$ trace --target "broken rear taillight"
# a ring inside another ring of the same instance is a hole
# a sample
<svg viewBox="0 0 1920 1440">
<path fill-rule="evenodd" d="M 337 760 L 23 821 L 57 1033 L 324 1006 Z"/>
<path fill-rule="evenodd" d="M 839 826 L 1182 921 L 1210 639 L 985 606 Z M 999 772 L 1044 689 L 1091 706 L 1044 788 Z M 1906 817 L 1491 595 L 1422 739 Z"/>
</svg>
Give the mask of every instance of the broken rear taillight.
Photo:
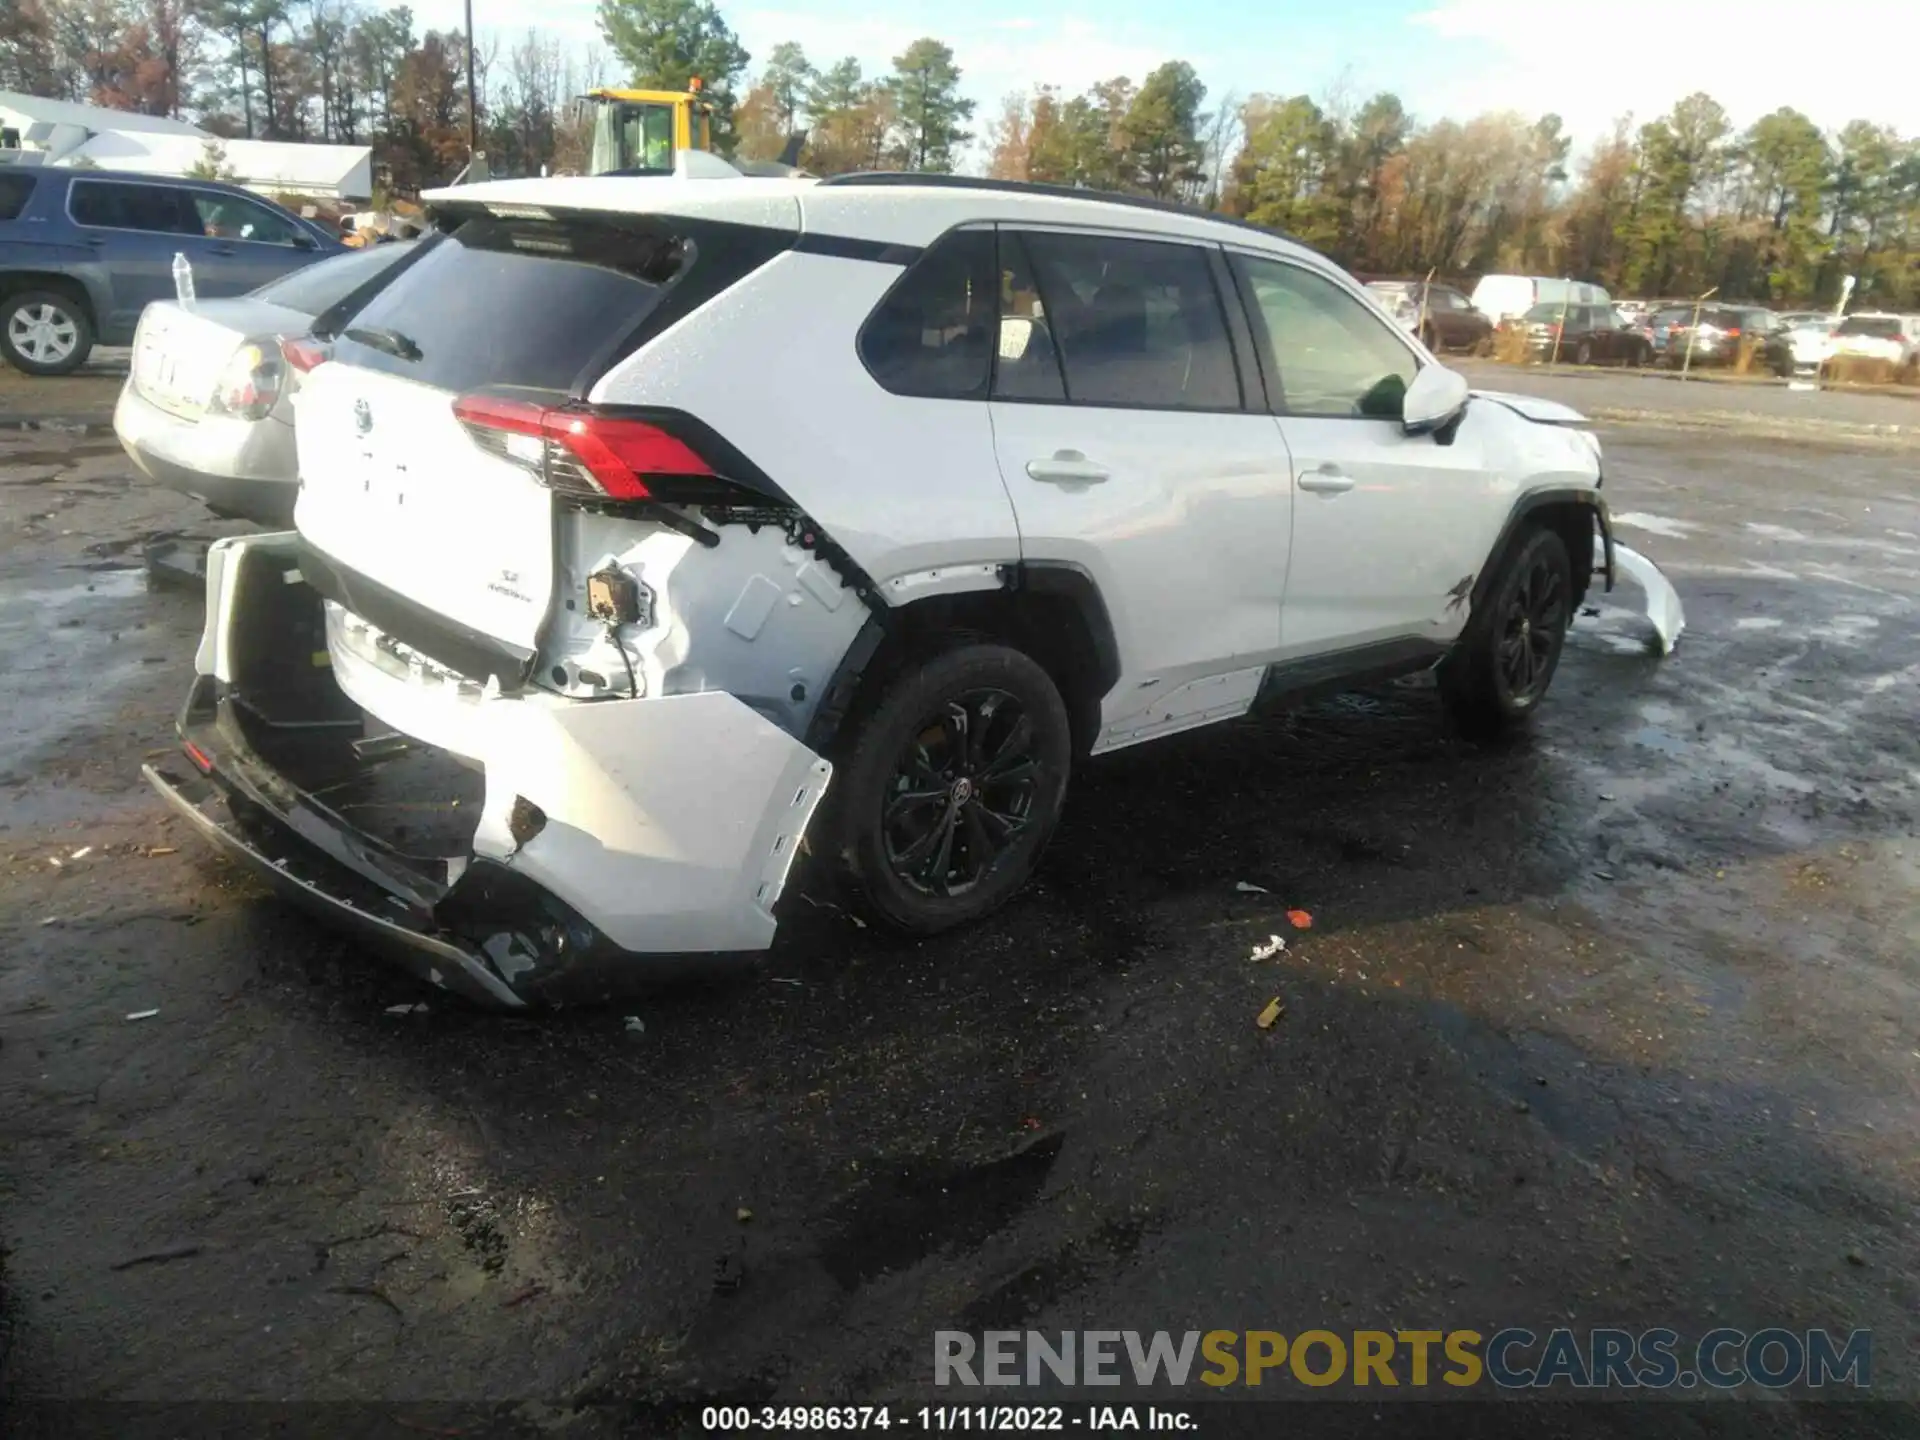
<svg viewBox="0 0 1920 1440">
<path fill-rule="evenodd" d="M 310 336 L 296 337 L 282 337 L 280 343 L 281 356 L 292 370 L 302 373 L 310 372 L 329 358 L 330 350 L 325 343 Z"/>
<path fill-rule="evenodd" d="M 569 409 L 544 407 L 527 401 L 486 395 L 466 395 L 453 402 L 454 414 L 478 446 L 491 454 L 521 466 L 551 489 L 586 498 L 641 500 L 651 497 L 648 476 L 714 476 L 713 469 L 680 439 L 643 420 Z"/>
</svg>

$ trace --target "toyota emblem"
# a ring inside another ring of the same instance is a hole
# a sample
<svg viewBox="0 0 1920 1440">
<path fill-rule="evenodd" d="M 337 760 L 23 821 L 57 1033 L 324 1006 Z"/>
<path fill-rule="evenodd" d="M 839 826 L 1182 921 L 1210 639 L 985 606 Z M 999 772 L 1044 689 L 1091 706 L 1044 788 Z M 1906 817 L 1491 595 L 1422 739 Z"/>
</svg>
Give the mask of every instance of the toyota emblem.
<svg viewBox="0 0 1920 1440">
<path fill-rule="evenodd" d="M 365 436 L 371 431 L 373 419 L 370 407 L 366 400 L 360 399 L 355 402 L 354 411 L 355 426 L 358 435 Z"/>
</svg>

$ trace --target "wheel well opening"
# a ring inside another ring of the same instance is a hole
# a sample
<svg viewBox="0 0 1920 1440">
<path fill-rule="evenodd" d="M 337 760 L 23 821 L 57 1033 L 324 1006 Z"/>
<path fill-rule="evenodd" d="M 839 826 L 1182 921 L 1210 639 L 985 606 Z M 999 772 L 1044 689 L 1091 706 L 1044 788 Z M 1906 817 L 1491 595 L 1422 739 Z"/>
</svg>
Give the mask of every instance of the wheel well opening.
<svg viewBox="0 0 1920 1440">
<path fill-rule="evenodd" d="M 969 640 L 997 641 L 1022 651 L 1043 666 L 1059 691 L 1067 710 L 1077 753 L 1089 751 L 1100 727 L 1100 703 L 1114 681 L 1092 622 L 1071 593 L 1023 588 L 928 598 L 894 611 L 886 640 L 866 668 L 860 686 L 861 701 L 866 702 L 909 663 L 939 649 Z"/>
<path fill-rule="evenodd" d="M 91 302 L 84 285 L 68 276 L 57 273 L 29 272 L 10 272 L 0 278 L 0 303 L 22 293 L 43 291 L 61 295 L 75 302 L 90 325 L 97 330 L 97 318 L 92 309 Z"/>
<path fill-rule="evenodd" d="M 1565 544 L 1571 566 L 1575 608 L 1583 604 L 1593 576 L 1596 535 L 1593 509 L 1587 505 L 1571 502 L 1557 502 L 1540 506 L 1527 517 L 1533 524 L 1556 533 Z"/>
</svg>

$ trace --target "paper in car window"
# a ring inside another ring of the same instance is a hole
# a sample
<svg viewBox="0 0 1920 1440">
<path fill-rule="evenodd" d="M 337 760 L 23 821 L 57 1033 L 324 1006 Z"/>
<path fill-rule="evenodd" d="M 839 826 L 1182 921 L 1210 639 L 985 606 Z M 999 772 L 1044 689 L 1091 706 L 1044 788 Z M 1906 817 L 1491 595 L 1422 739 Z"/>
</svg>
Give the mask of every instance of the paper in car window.
<svg viewBox="0 0 1920 1440">
<path fill-rule="evenodd" d="M 998 346 L 999 359 L 1017 361 L 1023 357 L 1031 341 L 1033 330 L 1033 322 L 1030 318 L 1015 316 L 1002 317 Z"/>
</svg>

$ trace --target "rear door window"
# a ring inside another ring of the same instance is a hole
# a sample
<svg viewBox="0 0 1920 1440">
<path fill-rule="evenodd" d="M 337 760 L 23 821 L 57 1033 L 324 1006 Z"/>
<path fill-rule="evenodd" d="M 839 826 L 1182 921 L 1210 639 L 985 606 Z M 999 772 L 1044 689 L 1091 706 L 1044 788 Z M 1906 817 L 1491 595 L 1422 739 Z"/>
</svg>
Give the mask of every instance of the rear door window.
<svg viewBox="0 0 1920 1440">
<path fill-rule="evenodd" d="M 1032 231 L 1022 237 L 1033 264 L 1051 335 L 1061 357 L 1068 402 L 1147 409 L 1224 411 L 1241 409 L 1239 379 L 1221 301 L 1204 248 L 1191 245 L 1093 235 Z"/>
<path fill-rule="evenodd" d="M 370 300 L 333 342 L 336 359 L 457 392 L 500 387 L 567 393 L 606 365 L 659 304 L 670 280 L 687 279 L 695 248 L 657 220 L 587 217 L 529 221 L 488 217 L 468 219 Z"/>
<path fill-rule="evenodd" d="M 117 181 L 73 181 L 69 195 L 69 214 L 77 225 L 178 235 L 202 235 L 201 223 L 182 189 Z"/>
<path fill-rule="evenodd" d="M 14 220 L 22 213 L 34 187 L 34 179 L 31 175 L 0 173 L 0 222 Z"/>
<path fill-rule="evenodd" d="M 991 230 L 956 230 L 932 246 L 895 284 L 863 326 L 857 343 L 862 361 L 878 383 L 894 394 L 926 398 L 985 400 L 988 390 L 996 319 L 995 238 Z"/>
<path fill-rule="evenodd" d="M 1019 401 L 1065 401 L 1066 391 L 1057 348 L 1052 335 L 1050 316 L 1040 295 L 1024 242 L 1018 232 L 1004 231 L 1000 234 L 999 254 L 1001 299 L 992 398 Z"/>
</svg>

